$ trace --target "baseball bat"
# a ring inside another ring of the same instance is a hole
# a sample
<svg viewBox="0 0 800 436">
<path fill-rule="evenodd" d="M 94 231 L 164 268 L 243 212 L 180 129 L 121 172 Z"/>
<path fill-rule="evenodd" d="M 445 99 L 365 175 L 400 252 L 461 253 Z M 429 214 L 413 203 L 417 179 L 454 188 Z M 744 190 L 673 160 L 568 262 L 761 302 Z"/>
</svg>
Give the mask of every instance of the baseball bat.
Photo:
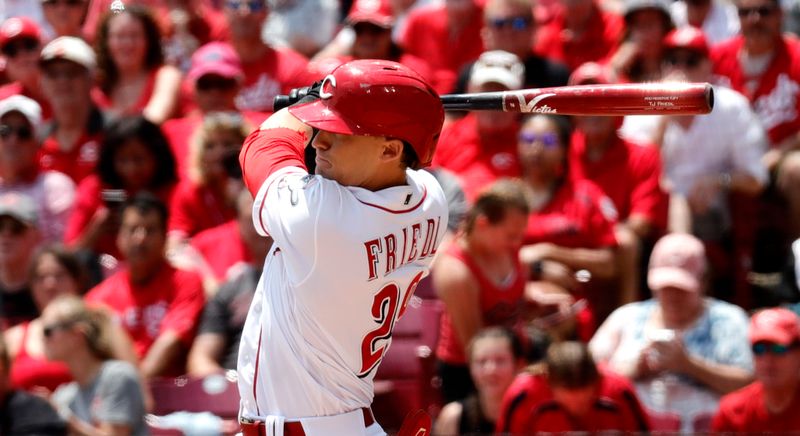
<svg viewBox="0 0 800 436">
<path fill-rule="evenodd" d="M 639 84 L 586 85 L 516 90 L 485 93 L 442 95 L 441 99 L 445 110 L 492 110 L 527 113 L 548 113 L 564 115 L 586 115 L 609 116 L 657 114 L 680 115 L 708 114 L 713 109 L 713 89 L 709 83 L 647 83 Z"/>
<path fill-rule="evenodd" d="M 633 84 L 587 85 L 540 88 L 482 93 L 450 94 L 440 96 L 444 109 L 461 111 L 474 110 L 490 110 L 526 113 L 548 113 L 566 115 L 589 115 L 612 116 L 650 114 L 687 115 L 708 114 L 713 108 L 713 89 L 709 83 L 639 83 Z M 274 101 L 274 111 L 292 104 L 307 94 L 308 88 L 293 89 L 290 95 L 278 95 Z"/>
</svg>

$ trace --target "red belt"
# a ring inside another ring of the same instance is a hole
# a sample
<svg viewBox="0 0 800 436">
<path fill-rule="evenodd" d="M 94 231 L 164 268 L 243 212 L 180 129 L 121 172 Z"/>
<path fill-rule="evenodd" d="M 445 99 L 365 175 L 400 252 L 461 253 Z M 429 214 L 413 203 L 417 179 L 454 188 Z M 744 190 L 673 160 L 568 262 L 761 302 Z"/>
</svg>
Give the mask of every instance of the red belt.
<svg viewBox="0 0 800 436">
<path fill-rule="evenodd" d="M 240 422 L 243 436 L 266 436 L 266 427 L 264 422 L 256 421 L 258 422 Z M 284 422 L 284 436 L 305 436 L 304 430 L 300 421 Z M 376 422 L 370 408 L 365 407 L 360 409 L 363 415 L 365 427 L 369 427 Z"/>
</svg>

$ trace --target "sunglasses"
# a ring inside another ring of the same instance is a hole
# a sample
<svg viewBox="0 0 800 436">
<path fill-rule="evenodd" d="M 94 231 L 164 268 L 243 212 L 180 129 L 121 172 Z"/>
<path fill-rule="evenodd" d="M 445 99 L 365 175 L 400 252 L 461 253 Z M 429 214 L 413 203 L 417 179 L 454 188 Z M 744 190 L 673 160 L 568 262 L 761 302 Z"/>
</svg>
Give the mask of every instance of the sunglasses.
<svg viewBox="0 0 800 436">
<path fill-rule="evenodd" d="M 665 62 L 669 65 L 677 67 L 696 68 L 703 61 L 704 57 L 700 54 L 696 53 L 692 53 L 685 55 L 679 55 L 674 53 L 666 55 Z"/>
<path fill-rule="evenodd" d="M 511 17 L 507 18 L 496 18 L 487 20 L 487 24 L 491 27 L 497 30 L 504 29 L 511 29 L 516 31 L 520 31 L 528 29 L 531 24 L 532 20 L 530 17 Z"/>
<path fill-rule="evenodd" d="M 69 6 L 81 6 L 85 4 L 85 0 L 45 0 L 41 3 L 46 6 L 53 6 L 59 4 L 63 4 Z"/>
<path fill-rule="evenodd" d="M 27 226 L 23 223 L 14 218 L 9 217 L 5 217 L 0 220 L 0 233 L 4 233 L 7 229 L 13 236 L 20 236 L 27 230 Z"/>
<path fill-rule="evenodd" d="M 371 35 L 379 35 L 384 34 L 389 32 L 389 29 L 385 28 L 370 23 L 362 22 L 361 23 L 357 23 L 352 26 L 356 34 L 360 35 L 364 34 Z"/>
<path fill-rule="evenodd" d="M 39 49 L 39 43 L 37 40 L 29 38 L 22 38 L 18 40 L 13 41 L 5 45 L 2 49 L 2 53 L 7 57 L 11 58 L 15 57 L 23 51 L 28 53 L 33 52 Z"/>
<path fill-rule="evenodd" d="M 23 140 L 30 140 L 33 136 L 33 132 L 31 128 L 27 126 L 21 126 L 15 127 L 5 124 L 0 124 L 0 138 L 4 139 L 8 139 L 14 134 L 18 139 Z"/>
<path fill-rule="evenodd" d="M 256 0 L 244 1 L 234 0 L 230 0 L 226 2 L 227 8 L 231 9 L 236 10 L 240 9 L 242 5 L 247 5 L 250 12 L 260 12 L 266 9 L 265 0 Z"/>
<path fill-rule="evenodd" d="M 556 148 L 560 147 L 560 142 L 557 133 L 547 133 L 539 134 L 528 132 L 521 132 L 518 137 L 519 141 L 527 146 L 533 145 L 533 144 L 538 142 L 548 149 Z"/>
<path fill-rule="evenodd" d="M 738 8 L 737 11 L 739 18 L 747 18 L 754 14 L 756 14 L 759 18 L 763 17 L 767 17 L 773 14 L 777 9 L 777 7 L 768 5 L 762 5 L 764 6 L 745 8 Z"/>
<path fill-rule="evenodd" d="M 61 330 L 65 330 L 72 326 L 75 323 L 71 321 L 63 321 L 61 322 L 57 322 L 43 327 L 43 334 L 45 338 L 49 338 L 53 336 L 55 332 Z"/>
<path fill-rule="evenodd" d="M 206 75 L 201 77 L 197 80 L 195 86 L 198 91 L 220 90 L 230 90 L 236 87 L 237 83 L 236 80 L 214 75 Z"/>
<path fill-rule="evenodd" d="M 785 354 L 792 349 L 797 348 L 797 344 L 786 345 L 768 342 L 759 342 L 752 345 L 752 351 L 754 355 L 758 356 L 762 356 L 768 353 L 780 356 Z"/>
</svg>

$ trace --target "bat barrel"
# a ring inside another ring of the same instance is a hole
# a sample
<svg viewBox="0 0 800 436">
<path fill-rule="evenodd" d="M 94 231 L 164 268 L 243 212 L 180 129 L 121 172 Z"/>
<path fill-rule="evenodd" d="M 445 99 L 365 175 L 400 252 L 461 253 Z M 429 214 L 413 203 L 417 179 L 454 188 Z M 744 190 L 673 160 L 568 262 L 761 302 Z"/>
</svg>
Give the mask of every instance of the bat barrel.
<svg viewBox="0 0 800 436">
<path fill-rule="evenodd" d="M 709 113 L 713 107 L 714 99 L 712 85 L 705 83 L 651 83 L 645 84 L 586 85 L 471 94 L 454 94 L 441 96 L 445 110 L 501 110 L 509 112 L 534 113 L 548 113 L 566 115 L 584 115 L 613 116 L 649 114 L 682 115 L 695 115 Z"/>
</svg>

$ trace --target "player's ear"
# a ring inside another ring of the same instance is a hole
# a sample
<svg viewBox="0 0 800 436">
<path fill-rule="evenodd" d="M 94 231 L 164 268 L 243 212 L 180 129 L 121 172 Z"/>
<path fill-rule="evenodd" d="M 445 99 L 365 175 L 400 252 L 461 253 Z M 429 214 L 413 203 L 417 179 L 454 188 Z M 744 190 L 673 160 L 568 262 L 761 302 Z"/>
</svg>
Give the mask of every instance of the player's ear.
<svg viewBox="0 0 800 436">
<path fill-rule="evenodd" d="M 383 145 L 381 157 L 385 162 L 389 162 L 394 160 L 398 160 L 402 159 L 404 145 L 402 140 L 394 138 L 387 138 L 383 143 Z"/>
</svg>

